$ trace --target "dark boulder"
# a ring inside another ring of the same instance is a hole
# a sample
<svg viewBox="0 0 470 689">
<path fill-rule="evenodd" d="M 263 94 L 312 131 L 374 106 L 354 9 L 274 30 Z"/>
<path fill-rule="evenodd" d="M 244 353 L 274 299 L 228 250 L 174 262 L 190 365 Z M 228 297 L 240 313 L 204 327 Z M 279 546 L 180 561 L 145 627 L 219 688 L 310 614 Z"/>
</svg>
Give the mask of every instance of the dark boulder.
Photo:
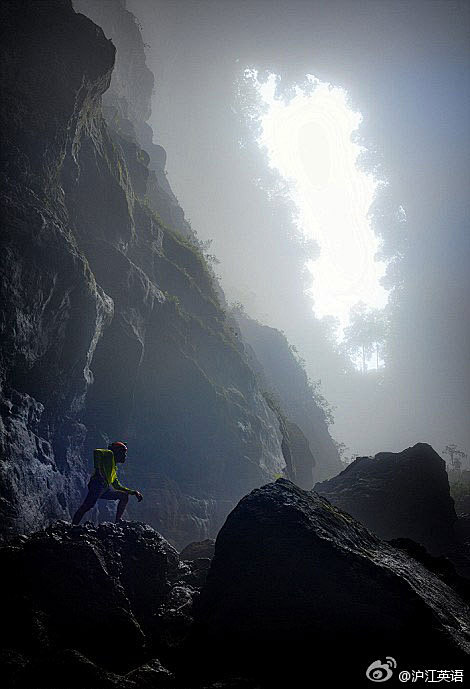
<svg viewBox="0 0 470 689">
<path fill-rule="evenodd" d="M 190 613 L 195 587 L 184 582 L 190 568 L 180 562 L 176 550 L 159 534 L 147 525 L 133 522 L 105 523 L 96 528 L 89 523 L 74 527 L 64 522 L 57 522 L 47 529 L 27 537 L 21 537 L 0 548 L 0 563 L 5 589 L 8 593 L 3 602 L 3 623 L 0 627 L 0 647 L 9 651 L 3 654 L 2 663 L 10 675 L 17 674 L 27 686 L 33 676 L 46 678 L 35 680 L 34 686 L 47 686 L 47 667 L 51 667 L 51 677 L 57 677 L 58 686 L 112 686 L 114 679 L 108 674 L 130 672 L 139 667 L 143 678 L 163 673 L 157 670 L 155 656 L 168 650 L 166 627 L 171 624 L 172 648 L 178 644 L 178 629 L 183 633 L 192 619 Z M 79 684 L 63 683 L 69 668 Z M 131 675 L 118 686 L 132 686 Z M 181 600 L 185 603 L 184 624 L 180 623 L 183 617 Z M 153 670 L 146 667 L 151 660 Z"/>
<path fill-rule="evenodd" d="M 111 672 L 105 670 L 74 649 L 65 649 L 57 651 L 48 651 L 34 659 L 15 676 L 7 686 L 22 689 L 66 689 L 151 689 L 168 686 L 173 683 L 174 676 L 156 658 L 124 675 Z"/>
<path fill-rule="evenodd" d="M 419 443 L 399 453 L 383 452 L 371 457 L 359 457 L 335 477 L 315 485 L 314 490 L 342 510 L 350 514 L 383 539 L 409 538 L 423 545 L 433 554 L 441 554 L 447 552 L 454 537 L 453 527 L 457 517 L 449 490 L 449 484 L 444 462 L 429 444 Z"/>
<path fill-rule="evenodd" d="M 180 559 L 183 560 L 191 561 L 203 558 L 206 559 L 212 559 L 215 548 L 215 539 L 204 539 L 206 540 L 190 543 L 180 552 Z"/>
<path fill-rule="evenodd" d="M 448 585 L 452 588 L 470 605 L 470 579 L 459 574 L 453 560 L 455 555 L 454 551 L 452 552 L 453 558 L 442 556 L 433 556 L 421 545 L 410 539 L 403 538 L 389 540 L 390 545 L 402 550 L 425 566 L 430 571 L 437 575 Z"/>
<path fill-rule="evenodd" d="M 30 660 L 23 654 L 9 648 L 4 648 L 0 650 L 0 671 L 2 679 L 2 683 L 7 687 L 17 686 L 16 681 L 17 677 L 21 675 L 25 670 Z"/>
<path fill-rule="evenodd" d="M 81 653 L 73 649 L 66 649 L 57 651 L 47 651 L 36 657 L 15 677 L 13 686 L 17 689 L 62 689 L 85 689 L 93 687 L 93 689 L 136 689 L 136 685 L 132 680 L 115 673 L 107 671 L 87 658 Z"/>
<path fill-rule="evenodd" d="M 470 610 L 462 599 L 438 577 L 405 553 L 380 540 L 361 524 L 314 492 L 305 492 L 284 478 L 249 493 L 233 510 L 217 537 L 215 553 L 207 581 L 196 607 L 196 622 L 190 643 L 198 673 L 208 674 L 206 651 L 210 649 L 213 677 L 242 675 L 259 679 L 263 687 L 284 686 L 304 686 L 303 680 L 307 675 L 312 686 L 332 678 L 360 686 L 366 684 L 365 671 L 374 660 L 391 655 L 403 669 L 422 667 L 461 667 L 470 652 Z"/>
<path fill-rule="evenodd" d="M 139 689 L 153 689 L 170 685 L 175 676 L 162 665 L 158 659 L 154 659 L 127 674 L 127 679 L 135 683 L 136 687 Z"/>
</svg>

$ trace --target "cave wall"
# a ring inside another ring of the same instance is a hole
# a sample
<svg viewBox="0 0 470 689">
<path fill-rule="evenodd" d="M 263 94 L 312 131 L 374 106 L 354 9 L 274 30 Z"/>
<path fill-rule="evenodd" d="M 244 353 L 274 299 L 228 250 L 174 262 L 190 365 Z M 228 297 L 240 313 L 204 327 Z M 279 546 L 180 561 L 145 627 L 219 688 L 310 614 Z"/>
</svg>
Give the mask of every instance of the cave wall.
<svg viewBox="0 0 470 689">
<path fill-rule="evenodd" d="M 84 14 L 104 30 L 106 36 L 112 40 L 117 49 L 115 65 L 111 78 L 110 86 L 103 96 L 103 112 L 110 128 L 129 140 L 138 143 L 148 158 L 148 177 L 146 181 L 146 199 L 152 209 L 157 212 L 164 222 L 185 236 L 190 237 L 194 235 L 181 207 L 168 182 L 165 169 L 167 155 L 165 150 L 161 145 L 154 143 L 154 133 L 147 121 L 151 114 L 152 95 L 155 88 L 154 77 L 146 63 L 145 48 L 138 21 L 134 15 L 126 9 L 125 0 L 73 0 L 73 5 L 76 11 Z"/>
<path fill-rule="evenodd" d="M 1 76 L 5 95 L 1 108 L 3 144 L 2 227 L 0 262 L 2 352 L 0 360 L 0 534 L 29 533 L 58 518 L 70 519 L 85 493 L 92 462 L 92 450 L 117 438 L 129 442 L 129 459 L 120 472 L 121 482 L 144 492 L 144 502 L 130 501 L 129 518 L 147 521 L 179 547 L 192 540 L 214 536 L 230 510 L 245 493 L 285 472 L 287 449 L 276 412 L 269 406 L 241 340 L 226 317 L 223 296 L 164 174 L 165 153 L 153 140 L 147 123 L 153 78 L 146 68 L 141 33 L 122 2 L 75 2 L 77 10 L 95 7 L 113 27 L 112 42 L 91 19 L 75 11 L 70 1 L 51 0 L 2 3 Z M 88 518 L 110 518 L 115 505 L 96 507 Z"/>
</svg>

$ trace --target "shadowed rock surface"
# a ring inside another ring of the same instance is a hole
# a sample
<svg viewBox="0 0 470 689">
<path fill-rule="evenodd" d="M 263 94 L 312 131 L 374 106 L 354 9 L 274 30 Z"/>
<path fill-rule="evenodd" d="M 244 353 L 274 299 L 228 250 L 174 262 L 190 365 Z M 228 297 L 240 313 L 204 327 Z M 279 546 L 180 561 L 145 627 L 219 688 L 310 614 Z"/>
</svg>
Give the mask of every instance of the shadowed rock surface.
<svg viewBox="0 0 470 689">
<path fill-rule="evenodd" d="M 457 571 L 457 569 L 453 561 L 454 557 L 454 553 L 452 553 L 452 559 L 444 556 L 433 556 L 421 545 L 410 539 L 404 538 L 399 538 L 388 541 L 393 547 L 401 549 L 411 557 L 417 560 L 429 570 L 438 576 L 448 585 L 452 588 L 470 605 L 470 579 L 466 576 L 461 576 Z"/>
<path fill-rule="evenodd" d="M 203 648 L 211 647 L 217 669 L 228 672 L 242 669 L 263 681 L 263 686 L 301 686 L 302 677 L 308 676 L 317 681 L 331 679 L 333 661 L 335 679 L 361 686 L 368 682 L 364 673 L 370 663 L 380 657 L 393 656 L 403 667 L 460 667 L 467 661 L 470 648 L 470 610 L 464 601 L 438 577 L 403 552 L 380 540 L 354 519 L 314 492 L 303 491 L 287 480 L 280 480 L 255 490 L 241 501 L 227 519 L 217 538 L 216 549 L 206 585 L 198 602 L 193 640 L 196 658 Z M 280 655 L 276 661 L 276 648 Z"/>
<path fill-rule="evenodd" d="M 454 539 L 454 524 L 457 518 L 449 489 L 449 484 L 444 462 L 429 444 L 419 443 L 399 453 L 380 452 L 374 457 L 359 457 L 337 476 L 315 485 L 314 490 L 339 508 L 350 514 L 383 539 L 409 538 L 423 545 L 433 554 L 446 553 Z"/>
<path fill-rule="evenodd" d="M 3 586 L 8 593 L 3 599 L 0 632 L 0 674 L 3 686 L 13 689 L 157 689 L 162 686 L 178 689 L 257 689 L 251 680 L 243 677 L 205 682 L 194 677 L 180 679 L 181 668 L 194 660 L 185 653 L 183 642 L 193 622 L 193 603 L 205 581 L 209 560 L 199 559 L 191 563 L 181 561 L 175 549 L 159 534 L 149 526 L 138 522 L 104 523 L 97 528 L 88 522 L 76 528 L 60 520 L 43 531 L 10 539 L 9 543 L 0 547 L 0 566 Z"/>
<path fill-rule="evenodd" d="M 191 620 L 192 599 L 200 584 L 187 563 L 180 563 L 177 552 L 163 537 L 147 525 L 135 522 L 105 523 L 96 528 L 88 522 L 76 528 L 64 522 L 57 522 L 46 530 L 27 537 L 23 536 L 0 548 L 0 566 L 8 595 L 4 600 L 1 630 L 2 666 L 12 679 L 8 686 L 75 687 L 109 686 L 140 687 L 172 679 L 172 675 L 155 657 L 161 655 L 171 659 L 172 650 L 184 638 Z"/>
<path fill-rule="evenodd" d="M 149 526 L 138 522 L 104 523 L 97 528 L 88 522 L 75 528 L 61 521 L 29 536 L 19 536 L 0 547 L 0 567 L 5 592 L 0 629 L 0 673 L 11 689 L 83 689 L 102 688 L 247 689 L 298 686 L 310 670 L 319 684 L 332 676 L 329 664 L 340 652 L 343 665 L 335 667 L 335 678 L 363 686 L 365 669 L 374 659 L 392 655 L 402 667 L 461 667 L 467 662 L 470 645 L 470 611 L 468 607 L 468 583 L 457 576 L 445 558 L 433 558 L 412 541 L 396 543 L 396 548 L 378 539 L 355 520 L 315 493 L 303 491 L 287 480 L 282 479 L 249 493 L 233 510 L 217 538 L 215 557 L 183 561 L 173 547 Z M 268 663 L 277 647 L 279 659 Z"/>
</svg>

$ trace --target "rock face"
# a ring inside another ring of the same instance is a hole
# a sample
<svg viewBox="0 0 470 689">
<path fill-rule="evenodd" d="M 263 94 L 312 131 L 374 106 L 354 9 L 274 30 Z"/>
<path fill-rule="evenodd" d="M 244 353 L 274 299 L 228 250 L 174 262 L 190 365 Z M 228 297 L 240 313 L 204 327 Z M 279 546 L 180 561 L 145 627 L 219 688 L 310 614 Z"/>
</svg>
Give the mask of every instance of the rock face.
<svg viewBox="0 0 470 689">
<path fill-rule="evenodd" d="M 84 462 L 79 458 L 86 432 L 80 416 L 88 386 L 93 380 L 90 364 L 103 331 L 113 318 L 113 301 L 97 283 L 84 254 L 80 251 L 67 210 L 61 176 L 67 158 L 67 181 L 79 179 L 77 159 L 81 140 L 101 140 L 103 125 L 100 113 L 100 96 L 109 84 L 114 61 L 115 48 L 89 19 L 74 14 L 68 2 L 27 3 L 2 3 L 1 78 L 5 96 L 1 105 L 2 145 L 2 230 L 0 260 L 1 318 L 0 396 L 1 422 L 0 507 L 2 532 L 29 531 L 44 523 L 48 515 L 66 516 L 68 503 L 77 501 L 84 476 Z M 109 190 L 114 202 L 119 186 L 116 181 Z"/>
<path fill-rule="evenodd" d="M 150 207 L 157 212 L 165 223 L 187 237 L 195 237 L 169 184 L 165 173 L 166 153 L 163 147 L 153 142 L 153 131 L 147 122 L 151 113 L 151 103 L 154 86 L 154 76 L 147 66 L 144 45 L 137 18 L 125 8 L 125 1 L 113 0 L 72 0 L 75 10 L 84 14 L 104 30 L 107 37 L 111 39 L 117 50 L 115 64 L 109 88 L 103 96 L 103 112 L 109 126 L 127 139 L 139 145 L 149 159 L 146 196 Z"/>
<path fill-rule="evenodd" d="M 58 522 L 46 530 L 27 537 L 23 536 L 0 548 L 0 564 L 8 594 L 4 599 L 0 646 L 2 650 L 2 677 L 7 670 L 12 680 L 8 686 L 73 687 L 108 686 L 136 687 L 146 686 L 144 679 L 160 683 L 173 677 L 155 657 L 162 655 L 170 658 L 172 646 L 183 637 L 191 619 L 190 612 L 196 588 L 190 566 L 180 562 L 177 552 L 167 541 L 150 527 L 140 523 L 103 524 L 96 528 L 89 524 L 74 528 L 64 522 Z"/>
<path fill-rule="evenodd" d="M 372 661 L 390 656 L 396 659 L 401 669 L 416 667 L 462 667 L 470 650 L 470 611 L 466 603 L 441 579 L 403 552 L 380 540 L 354 519 L 314 492 L 303 491 L 287 480 L 280 480 L 255 490 L 241 501 L 227 519 L 217 538 L 215 554 L 206 584 L 197 605 L 197 622 L 192 642 L 196 659 L 203 648 L 210 648 L 217 670 L 255 677 L 265 686 L 302 686 L 306 676 L 312 679 L 312 685 L 332 677 L 355 686 L 366 686 L 365 671 Z"/>
<path fill-rule="evenodd" d="M 166 153 L 153 141 L 148 119 L 154 78 L 145 63 L 145 52 L 139 28 L 124 2 L 76 0 L 75 7 L 103 23 L 108 36 L 87 17 L 74 11 L 69 0 L 2 2 L 1 76 L 4 95 L 1 106 L 3 186 L 0 195 L 3 226 L 0 250 L 1 348 L 0 361 L 0 534 L 29 533 L 56 519 L 69 519 L 83 498 L 92 464 L 92 450 L 118 438 L 129 443 L 129 459 L 121 473 L 122 482 L 145 493 L 143 503 L 128 505 L 129 516 L 149 522 L 180 548 L 192 541 L 213 537 L 234 505 L 246 492 L 284 473 L 292 453 L 287 436 L 280 427 L 279 414 L 266 399 L 244 346 L 225 314 L 223 294 L 206 262 L 201 247 L 167 181 L 164 169 Z M 94 520 L 111 517 L 108 505 L 95 508 L 89 516 Z M 326 428 L 320 415 L 316 421 L 321 436 Z M 304 447 L 301 453 L 304 464 L 312 461 Z"/>
<path fill-rule="evenodd" d="M 238 311 L 235 315 L 243 337 L 248 345 L 248 355 L 250 362 L 257 372 L 266 390 L 273 395 L 278 401 L 287 420 L 286 437 L 292 453 L 294 474 L 290 477 L 303 489 L 311 489 L 315 481 L 331 477 L 341 471 L 342 465 L 336 448 L 328 430 L 328 412 L 325 406 L 326 402 L 310 382 L 294 348 L 289 343 L 284 335 L 276 329 L 261 324 Z"/>
<path fill-rule="evenodd" d="M 433 554 L 441 554 L 447 552 L 454 538 L 453 527 L 457 517 L 449 490 L 449 486 L 444 460 L 426 443 L 419 443 L 399 453 L 380 453 L 373 457 L 359 457 L 337 476 L 329 480 L 316 484 L 314 490 L 328 499 L 331 503 L 360 521 L 382 539 L 409 538 L 423 545 Z"/>
<path fill-rule="evenodd" d="M 127 441 L 131 452 L 120 480 L 144 492 L 144 502 L 129 506 L 129 513 L 154 525 L 178 547 L 215 535 L 225 517 L 243 494 L 285 470 L 278 420 L 264 398 L 240 343 L 230 330 L 217 288 L 191 229 L 174 210 L 176 202 L 164 177 L 161 151 L 144 151 L 138 141 L 150 133 L 137 122 L 147 114 L 152 82 L 144 62 L 141 34 L 121 2 L 95 3 L 104 12 L 113 12 L 117 33 L 128 37 L 104 118 L 101 100 L 112 78 L 116 50 L 100 28 L 65 1 L 34 2 L 2 3 L 1 77 L 5 95 L 1 109 L 3 147 L 2 232 L 0 260 L 0 298 L 5 307 L 1 318 L 0 399 L 1 423 L 0 503 L 1 533 L 31 532 L 57 518 L 69 519 L 83 497 L 92 462 L 92 450 L 118 438 Z M 125 75 L 126 55 L 134 50 L 139 57 L 132 62 L 132 74 Z M 163 216 L 177 225 L 178 233 L 165 224 Z M 110 514 L 101 508 L 101 518 Z"/>
</svg>

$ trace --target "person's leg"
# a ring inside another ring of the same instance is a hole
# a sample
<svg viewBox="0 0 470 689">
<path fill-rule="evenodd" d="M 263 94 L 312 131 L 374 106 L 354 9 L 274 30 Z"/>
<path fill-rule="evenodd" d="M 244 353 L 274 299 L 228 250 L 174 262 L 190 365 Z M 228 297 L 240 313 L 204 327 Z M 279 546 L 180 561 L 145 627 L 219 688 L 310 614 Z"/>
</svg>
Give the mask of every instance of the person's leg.
<svg viewBox="0 0 470 689">
<path fill-rule="evenodd" d="M 127 493 L 123 493 L 121 498 L 119 500 L 116 513 L 116 517 L 115 521 L 116 523 L 120 521 L 125 510 L 128 502 L 129 496 Z"/>
<path fill-rule="evenodd" d="M 86 512 L 90 509 L 90 508 L 85 500 L 82 505 L 78 508 L 74 515 L 72 519 L 72 524 L 74 525 L 78 525 Z"/>
<path fill-rule="evenodd" d="M 72 519 L 72 525 L 78 525 L 86 512 L 93 508 L 97 501 L 100 495 L 103 491 L 104 487 L 101 481 L 92 478 L 89 482 L 88 487 L 88 493 L 84 501 L 75 513 Z"/>
<path fill-rule="evenodd" d="M 116 523 L 120 521 L 125 510 L 129 499 L 129 494 L 124 492 L 115 490 L 115 489 L 111 487 L 99 497 L 102 499 L 119 501 L 118 502 L 116 513 L 115 522 Z"/>
</svg>

